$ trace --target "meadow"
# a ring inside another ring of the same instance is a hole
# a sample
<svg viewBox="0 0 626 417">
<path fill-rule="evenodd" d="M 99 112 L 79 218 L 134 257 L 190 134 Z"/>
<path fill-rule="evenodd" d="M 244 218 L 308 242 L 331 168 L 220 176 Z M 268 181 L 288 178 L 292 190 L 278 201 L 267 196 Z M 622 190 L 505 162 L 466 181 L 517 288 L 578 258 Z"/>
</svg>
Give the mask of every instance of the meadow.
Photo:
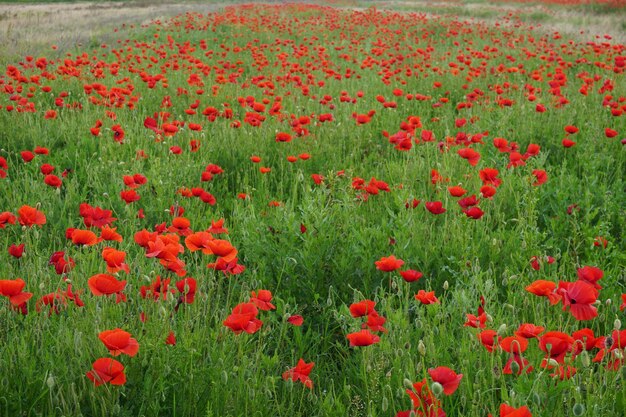
<svg viewBox="0 0 626 417">
<path fill-rule="evenodd" d="M 18 58 L 6 54 L 0 73 L 0 416 L 509 416 L 623 416 L 626 412 L 625 319 L 626 301 L 626 46 L 609 35 L 569 36 L 524 19 L 523 7 L 484 19 L 418 11 L 300 3 L 230 5 L 204 12 L 192 11 L 131 26 L 121 22 L 103 38 L 98 34 L 78 48 L 54 44 Z"/>
</svg>

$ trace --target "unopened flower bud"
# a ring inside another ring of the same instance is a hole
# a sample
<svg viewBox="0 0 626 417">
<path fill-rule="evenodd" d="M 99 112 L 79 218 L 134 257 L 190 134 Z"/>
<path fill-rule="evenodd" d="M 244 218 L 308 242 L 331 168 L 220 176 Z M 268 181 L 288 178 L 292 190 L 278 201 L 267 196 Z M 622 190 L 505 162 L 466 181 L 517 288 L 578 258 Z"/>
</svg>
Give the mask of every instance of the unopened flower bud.
<svg viewBox="0 0 626 417">
<path fill-rule="evenodd" d="M 558 367 L 559 365 L 559 364 L 555 359 L 551 358 L 548 360 L 548 364 L 552 367 Z"/>
<path fill-rule="evenodd" d="M 585 409 L 584 405 L 580 404 L 581 403 L 576 403 L 573 408 L 573 415 L 577 417 L 581 416 L 585 413 Z"/>
<path fill-rule="evenodd" d="M 426 348 L 422 340 L 419 340 L 418 345 L 418 352 L 423 356 L 427 355 L 426 354 Z"/>
<path fill-rule="evenodd" d="M 447 280 L 445 282 L 444 280 L 443 286 L 443 290 L 448 290 L 449 286 L 449 284 Z"/>
<path fill-rule="evenodd" d="M 507 325 L 504 323 L 500 325 L 497 331 L 497 334 L 500 335 L 504 334 L 505 333 L 507 329 Z"/>
<path fill-rule="evenodd" d="M 511 370 L 514 375 L 516 375 L 518 374 L 520 370 L 520 366 L 519 365 L 516 361 L 512 361 L 512 362 L 510 365 Z"/>
<path fill-rule="evenodd" d="M 439 382 L 435 382 L 430 386 L 431 390 L 435 397 L 440 397 L 443 392 L 443 387 Z"/>
<path fill-rule="evenodd" d="M 590 364 L 590 358 L 588 353 L 585 349 L 584 351 L 582 351 L 580 355 L 581 359 L 581 362 L 584 367 L 588 367 Z"/>
<path fill-rule="evenodd" d="M 413 384 L 408 378 L 404 378 L 403 380 L 403 384 L 406 389 L 412 390 L 413 388 Z"/>
<path fill-rule="evenodd" d="M 615 319 L 614 324 L 614 330 L 620 330 L 621 328 L 621 323 L 620 319 Z"/>
</svg>

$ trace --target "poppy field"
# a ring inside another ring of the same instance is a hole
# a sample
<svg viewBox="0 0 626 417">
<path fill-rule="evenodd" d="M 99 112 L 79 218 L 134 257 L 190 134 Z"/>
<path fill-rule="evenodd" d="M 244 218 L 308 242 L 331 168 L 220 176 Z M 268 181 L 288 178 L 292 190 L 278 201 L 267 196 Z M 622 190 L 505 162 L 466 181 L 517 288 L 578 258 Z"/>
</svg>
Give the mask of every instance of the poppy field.
<svg viewBox="0 0 626 417">
<path fill-rule="evenodd" d="M 626 46 L 611 38 L 576 39 L 534 27 L 510 12 L 495 23 L 421 13 L 302 4 L 274 5 L 232 5 L 207 13 L 190 12 L 129 29 L 113 41 L 72 50 L 25 56 L 0 68 L 0 415 L 7 416 L 568 416 L 625 415 L 626 283 Z"/>
</svg>

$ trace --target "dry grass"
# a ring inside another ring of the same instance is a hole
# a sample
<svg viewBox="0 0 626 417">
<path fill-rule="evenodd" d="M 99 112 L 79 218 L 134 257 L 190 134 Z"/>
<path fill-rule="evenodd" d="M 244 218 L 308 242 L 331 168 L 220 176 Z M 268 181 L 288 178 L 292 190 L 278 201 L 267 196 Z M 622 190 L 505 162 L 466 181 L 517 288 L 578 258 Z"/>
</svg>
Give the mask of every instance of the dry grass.
<svg viewBox="0 0 626 417">
<path fill-rule="evenodd" d="M 0 59 L 12 60 L 28 55 L 51 55 L 51 45 L 57 45 L 59 54 L 75 46 L 81 46 L 91 43 L 98 44 L 109 41 L 113 38 L 115 28 L 119 28 L 117 36 L 130 26 L 146 23 L 154 19 L 164 18 L 187 12 L 197 12 L 206 13 L 223 6 L 222 3 L 154 3 L 143 2 L 123 3 L 103 2 L 105 3 L 84 3 L 23 4 L 0 4 Z"/>
<path fill-rule="evenodd" d="M 565 37 L 583 41 L 600 39 L 604 39 L 604 35 L 609 35 L 615 42 L 626 43 L 626 9 L 616 10 L 611 13 L 595 13 L 589 9 L 560 6 L 552 6 L 509 3 L 498 3 L 478 2 L 466 3 L 455 1 L 445 1 L 433 2 L 421 0 L 417 1 L 382 0 L 376 1 L 361 2 L 362 5 L 372 5 L 382 9 L 393 9 L 423 12 L 442 15 L 452 14 L 464 18 L 470 18 L 491 23 L 502 22 L 503 18 L 511 15 L 536 26 L 541 31 L 548 33 L 558 32 Z"/>
</svg>

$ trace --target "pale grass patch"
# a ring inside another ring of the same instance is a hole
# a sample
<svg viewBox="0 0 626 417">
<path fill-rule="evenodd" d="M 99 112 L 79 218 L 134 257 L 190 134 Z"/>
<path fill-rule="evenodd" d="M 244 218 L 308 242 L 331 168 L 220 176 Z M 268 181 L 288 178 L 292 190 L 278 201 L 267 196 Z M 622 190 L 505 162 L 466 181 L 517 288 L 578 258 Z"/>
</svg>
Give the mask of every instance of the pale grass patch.
<svg viewBox="0 0 626 417">
<path fill-rule="evenodd" d="M 122 25 L 138 25 L 147 23 L 155 19 L 161 19 L 188 12 L 208 13 L 222 7 L 223 3 L 163 3 L 155 2 L 115 3 L 111 2 L 97 3 L 83 3 L 21 4 L 0 4 L 0 60 L 11 60 L 28 55 L 42 55 L 51 56 L 51 45 L 56 45 L 59 51 L 65 51 L 76 46 L 97 45 L 111 41 L 115 35 L 113 31 L 116 27 L 123 34 Z M 117 36 L 123 36 L 119 32 Z"/>
</svg>

